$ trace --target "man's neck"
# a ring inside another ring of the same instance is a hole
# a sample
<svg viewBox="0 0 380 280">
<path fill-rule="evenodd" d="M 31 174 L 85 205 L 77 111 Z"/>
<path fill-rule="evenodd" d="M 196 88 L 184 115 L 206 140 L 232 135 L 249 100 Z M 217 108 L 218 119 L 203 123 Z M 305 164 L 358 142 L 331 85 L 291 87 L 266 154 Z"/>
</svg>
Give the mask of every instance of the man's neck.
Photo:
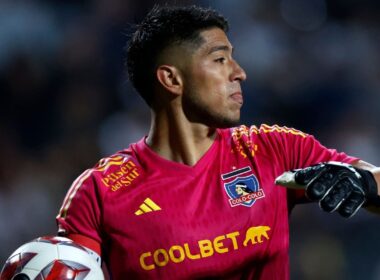
<svg viewBox="0 0 380 280">
<path fill-rule="evenodd" d="M 153 116 L 152 124 L 146 141 L 147 145 L 151 147 L 154 151 L 164 158 L 173 161 L 185 164 L 193 167 L 207 151 L 211 146 L 216 136 L 216 128 L 211 128 L 203 124 L 197 124 L 191 123 L 177 116 L 175 117 L 171 117 L 164 114 L 159 117 Z"/>
</svg>

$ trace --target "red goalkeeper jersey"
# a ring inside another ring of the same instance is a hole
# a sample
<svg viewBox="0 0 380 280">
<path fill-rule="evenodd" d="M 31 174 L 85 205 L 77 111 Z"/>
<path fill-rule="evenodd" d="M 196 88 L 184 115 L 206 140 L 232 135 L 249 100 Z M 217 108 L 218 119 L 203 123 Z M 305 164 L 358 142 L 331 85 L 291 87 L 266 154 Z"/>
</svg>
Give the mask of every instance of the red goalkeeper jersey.
<svg viewBox="0 0 380 280">
<path fill-rule="evenodd" d="M 323 146 L 311 136 L 290 128 L 263 125 L 258 128 L 244 126 L 228 129 L 219 129 L 213 145 L 193 167 L 163 159 L 145 144 L 145 138 L 127 149 L 103 159 L 94 167 L 84 172 L 72 185 L 64 201 L 57 219 L 60 231 L 69 234 L 78 233 L 98 241 L 102 248 L 102 255 L 113 279 L 186 279 L 209 278 L 240 279 L 289 279 L 288 253 L 289 242 L 288 216 L 290 207 L 304 197 L 304 192 L 288 190 L 274 184 L 274 179 L 285 171 L 331 160 L 351 163 L 356 159 Z"/>
</svg>

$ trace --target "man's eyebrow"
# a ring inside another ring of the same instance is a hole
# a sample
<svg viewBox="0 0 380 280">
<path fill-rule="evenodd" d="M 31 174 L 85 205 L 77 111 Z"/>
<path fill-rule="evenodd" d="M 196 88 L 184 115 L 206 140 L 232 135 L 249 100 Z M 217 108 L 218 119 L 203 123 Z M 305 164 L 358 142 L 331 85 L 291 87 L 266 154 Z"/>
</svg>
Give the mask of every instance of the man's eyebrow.
<svg viewBox="0 0 380 280">
<path fill-rule="evenodd" d="M 230 51 L 230 49 L 233 53 L 233 46 L 232 48 L 227 45 L 217 45 L 219 46 L 215 46 L 211 48 L 210 49 L 208 52 L 208 54 L 210 54 L 214 52 L 221 51 L 219 50 L 226 51 Z"/>
</svg>

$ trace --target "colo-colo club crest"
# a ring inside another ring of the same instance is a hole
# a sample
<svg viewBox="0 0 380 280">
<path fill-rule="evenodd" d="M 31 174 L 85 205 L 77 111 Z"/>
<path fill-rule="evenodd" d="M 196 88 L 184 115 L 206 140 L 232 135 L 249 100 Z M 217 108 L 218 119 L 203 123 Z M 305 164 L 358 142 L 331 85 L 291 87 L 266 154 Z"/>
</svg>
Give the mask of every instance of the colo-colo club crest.
<svg viewBox="0 0 380 280">
<path fill-rule="evenodd" d="M 229 200 L 230 205 L 233 207 L 240 205 L 248 207 L 251 207 L 256 201 L 258 199 L 264 198 L 265 196 L 263 189 L 260 189 L 258 180 L 251 170 L 251 167 L 248 166 L 222 175 L 222 178 L 224 182 L 224 188 L 230 199 Z"/>
</svg>

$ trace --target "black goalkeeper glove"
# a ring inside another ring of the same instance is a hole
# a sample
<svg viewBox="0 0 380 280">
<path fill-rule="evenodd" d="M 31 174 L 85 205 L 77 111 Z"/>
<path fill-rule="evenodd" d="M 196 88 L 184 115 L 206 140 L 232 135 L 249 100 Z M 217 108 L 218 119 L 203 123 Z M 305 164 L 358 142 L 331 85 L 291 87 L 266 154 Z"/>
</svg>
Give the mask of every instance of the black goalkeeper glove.
<svg viewBox="0 0 380 280">
<path fill-rule="evenodd" d="M 332 212 L 336 211 L 344 217 L 349 218 L 353 216 L 362 206 L 380 206 L 380 198 L 377 193 L 377 184 L 372 173 L 366 170 L 360 169 L 348 164 L 335 162 L 328 162 L 315 165 L 302 169 L 294 170 L 292 173 L 286 172 L 276 179 L 276 183 L 285 186 L 299 188 L 299 185 L 304 186 L 308 198 L 313 201 L 319 201 L 320 208 L 328 212 Z"/>
</svg>

